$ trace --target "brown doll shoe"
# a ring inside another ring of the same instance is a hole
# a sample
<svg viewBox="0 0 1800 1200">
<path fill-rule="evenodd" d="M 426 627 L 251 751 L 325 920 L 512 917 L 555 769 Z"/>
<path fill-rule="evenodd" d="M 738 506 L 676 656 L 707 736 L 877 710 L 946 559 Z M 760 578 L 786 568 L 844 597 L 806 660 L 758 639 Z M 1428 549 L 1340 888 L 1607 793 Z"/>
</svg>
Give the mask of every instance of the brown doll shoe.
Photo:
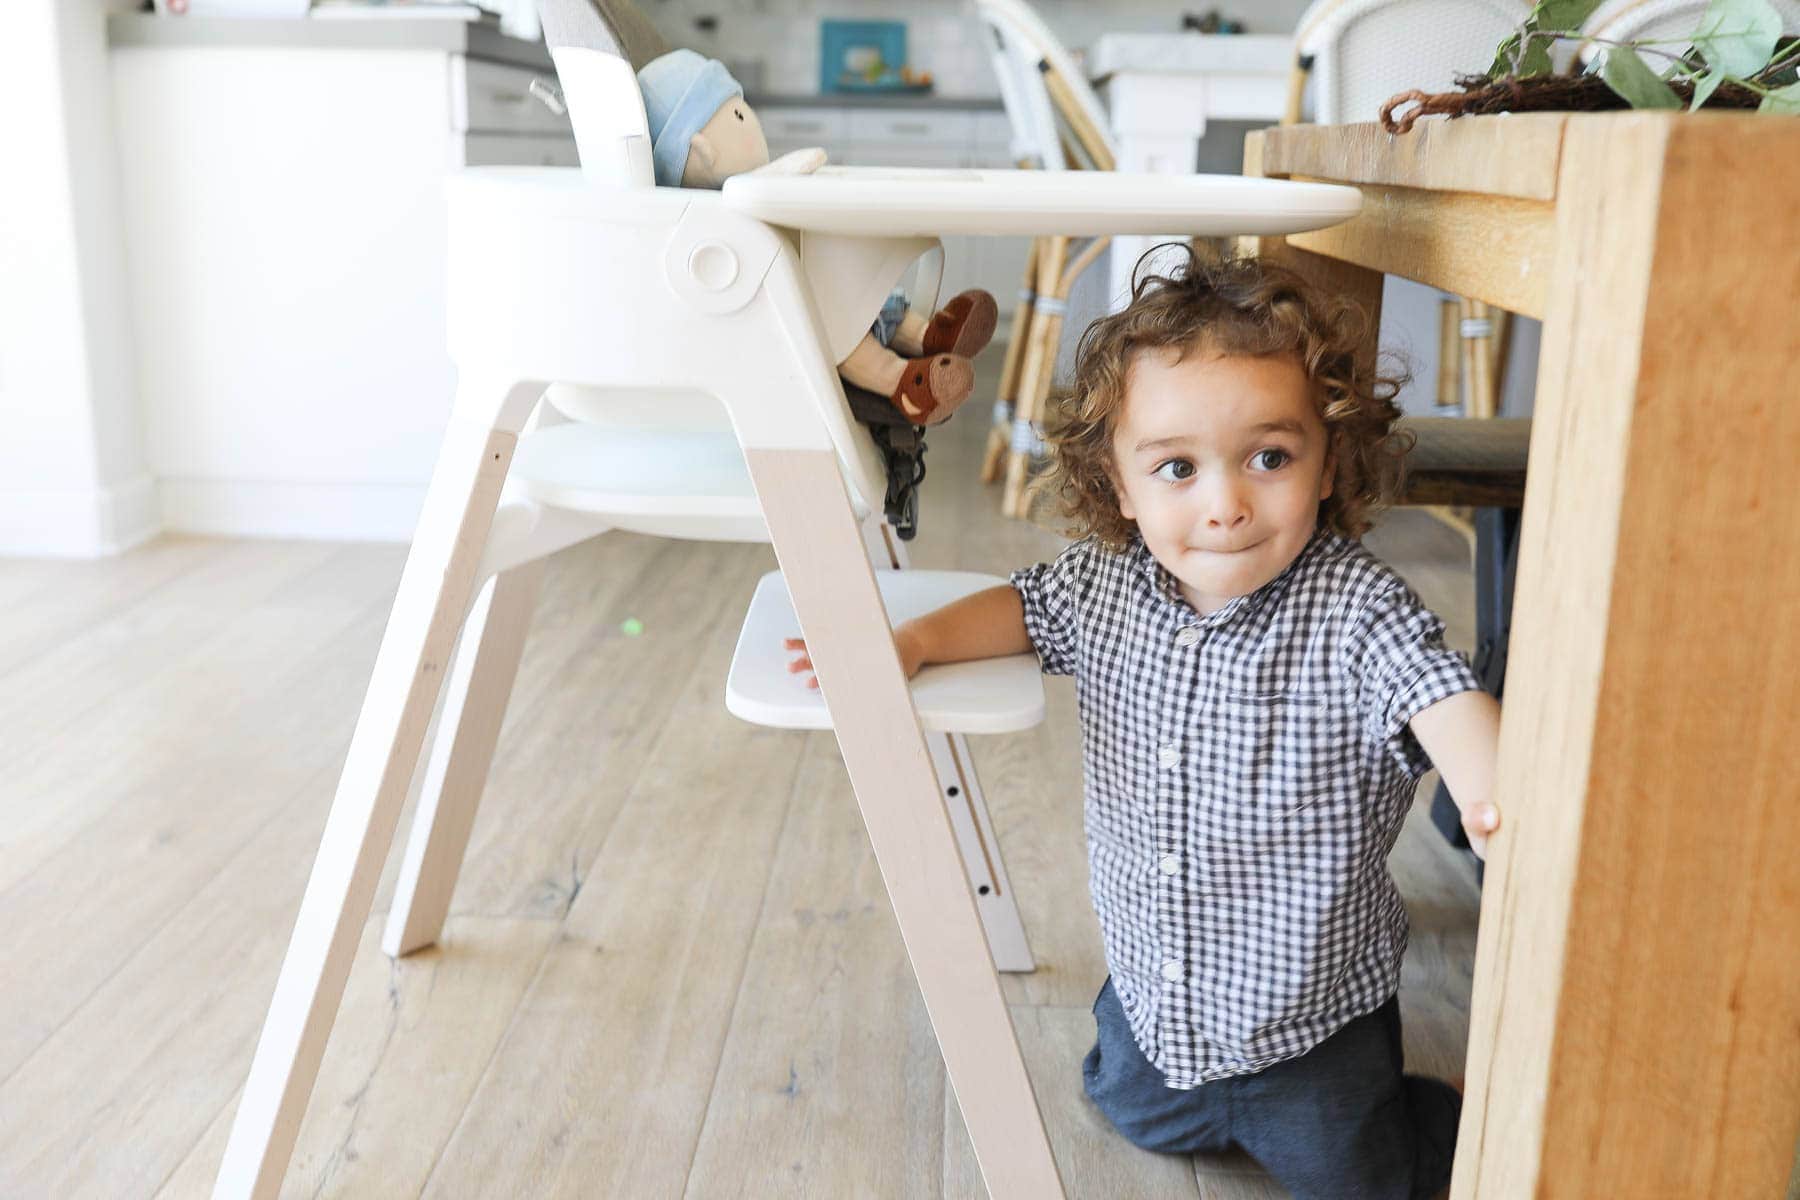
<svg viewBox="0 0 1800 1200">
<path fill-rule="evenodd" d="M 925 355 L 949 353 L 971 358 L 987 345 L 992 338 L 997 324 L 997 305 L 993 296 L 984 290 L 972 289 L 958 294 L 945 304 L 930 320 L 922 340 Z"/>
<path fill-rule="evenodd" d="M 914 424 L 933 425 L 943 422 L 966 400 L 973 390 L 974 374 L 972 363 L 965 357 L 948 354 L 911 359 L 906 362 L 900 381 L 891 395 L 891 402 Z"/>
</svg>

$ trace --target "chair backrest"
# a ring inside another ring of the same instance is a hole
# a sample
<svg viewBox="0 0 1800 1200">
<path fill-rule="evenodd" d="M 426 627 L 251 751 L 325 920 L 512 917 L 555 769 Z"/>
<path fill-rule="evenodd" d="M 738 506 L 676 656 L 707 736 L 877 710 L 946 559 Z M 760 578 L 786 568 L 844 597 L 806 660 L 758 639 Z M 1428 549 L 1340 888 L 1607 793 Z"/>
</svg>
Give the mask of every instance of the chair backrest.
<svg viewBox="0 0 1800 1200">
<path fill-rule="evenodd" d="M 1296 54 L 1301 61 L 1312 60 L 1313 120 L 1321 125 L 1375 121 L 1383 104 L 1395 94 L 1415 88 L 1431 91 L 1453 91 L 1455 74 L 1479 74 L 1491 64 L 1496 46 L 1528 17 L 1532 5 L 1525 0 L 1316 0 L 1297 23 Z"/>
<path fill-rule="evenodd" d="M 995 69 L 1014 134 L 1015 149 L 1024 148 L 1047 168 L 1071 167 L 1056 129 L 1057 102 L 1046 85 L 1045 72 L 1052 69 L 1065 86 L 1064 93 L 1102 145 L 1107 157 L 1116 161 L 1118 148 L 1110 136 L 1106 109 L 1065 47 L 1031 7 L 1020 0 L 974 0 L 975 8 L 996 43 Z M 1017 95 L 1009 97 L 1009 86 Z"/>
<path fill-rule="evenodd" d="M 1681 39 L 1695 33 L 1709 5 L 1707 0 L 1609 0 L 1597 8 L 1582 25 L 1580 32 L 1584 37 L 1620 41 L 1636 39 Z M 1770 0 L 1782 21 L 1783 32 L 1790 35 L 1800 32 L 1800 0 Z M 1591 42 L 1580 46 L 1579 54 L 1584 63 L 1596 56 L 1605 47 Z M 1681 45 L 1669 45 L 1661 48 L 1674 52 L 1681 50 Z"/>
<path fill-rule="evenodd" d="M 1010 156 L 1014 164 L 1039 169 L 1064 169 L 1069 165 L 1057 135 L 1054 113 L 1046 90 L 1037 76 L 1035 62 L 1027 52 L 1023 38 L 1006 26 L 1005 19 L 983 10 L 984 26 L 992 44 L 990 58 L 1012 132 Z"/>
</svg>

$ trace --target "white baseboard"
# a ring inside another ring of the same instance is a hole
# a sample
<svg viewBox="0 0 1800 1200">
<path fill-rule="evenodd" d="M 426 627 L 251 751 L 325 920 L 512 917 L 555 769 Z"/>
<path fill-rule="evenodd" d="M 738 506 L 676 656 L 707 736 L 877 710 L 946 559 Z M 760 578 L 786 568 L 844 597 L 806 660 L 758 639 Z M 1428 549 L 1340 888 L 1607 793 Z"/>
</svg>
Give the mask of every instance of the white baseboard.
<svg viewBox="0 0 1800 1200">
<path fill-rule="evenodd" d="M 169 530 L 213 535 L 347 541 L 409 542 L 413 537 L 426 494 L 426 485 L 276 483 L 167 479 L 158 482 L 164 526 Z"/>
<path fill-rule="evenodd" d="M 118 554 L 155 536 L 162 529 L 155 482 L 146 474 L 116 486 L 74 489 L 0 490 L 0 556 L 32 556 L 94 558 Z"/>
</svg>

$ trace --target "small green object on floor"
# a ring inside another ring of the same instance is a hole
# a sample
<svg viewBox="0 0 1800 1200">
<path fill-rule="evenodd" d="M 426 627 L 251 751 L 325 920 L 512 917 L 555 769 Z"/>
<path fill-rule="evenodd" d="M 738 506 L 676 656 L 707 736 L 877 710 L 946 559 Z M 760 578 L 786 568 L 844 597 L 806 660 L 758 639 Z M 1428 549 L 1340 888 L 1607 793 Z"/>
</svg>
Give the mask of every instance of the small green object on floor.
<svg viewBox="0 0 1800 1200">
<path fill-rule="evenodd" d="M 636 618 L 628 618 L 621 623 L 620 628 L 622 633 L 629 637 L 638 637 L 643 631 L 644 627 L 642 622 Z"/>
</svg>

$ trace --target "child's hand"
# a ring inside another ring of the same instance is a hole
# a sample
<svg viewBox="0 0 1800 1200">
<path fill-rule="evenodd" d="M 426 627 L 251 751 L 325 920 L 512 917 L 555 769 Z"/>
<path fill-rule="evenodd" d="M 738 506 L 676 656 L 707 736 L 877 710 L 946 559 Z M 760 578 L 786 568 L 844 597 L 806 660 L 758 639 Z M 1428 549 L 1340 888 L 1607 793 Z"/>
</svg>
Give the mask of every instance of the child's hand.
<svg viewBox="0 0 1800 1200">
<path fill-rule="evenodd" d="M 784 642 L 784 649 L 800 655 L 788 663 L 788 671 L 792 673 L 811 672 L 813 668 L 804 640 L 800 638 L 786 638 Z M 816 675 L 810 675 L 804 683 L 808 688 L 817 689 L 819 685 Z"/>
<path fill-rule="evenodd" d="M 905 677 L 909 679 L 916 675 L 923 665 L 923 650 L 904 624 L 895 630 L 895 646 Z M 784 649 L 799 655 L 788 663 L 789 673 L 811 672 L 813 668 L 804 640 L 800 638 L 789 638 L 784 640 Z M 806 679 L 806 686 L 815 690 L 819 685 L 815 674 Z"/>
<path fill-rule="evenodd" d="M 1490 802 L 1472 806 L 1461 813 L 1461 825 L 1477 857 L 1486 860 L 1487 836 L 1499 828 L 1500 816 L 1498 808 Z"/>
</svg>

